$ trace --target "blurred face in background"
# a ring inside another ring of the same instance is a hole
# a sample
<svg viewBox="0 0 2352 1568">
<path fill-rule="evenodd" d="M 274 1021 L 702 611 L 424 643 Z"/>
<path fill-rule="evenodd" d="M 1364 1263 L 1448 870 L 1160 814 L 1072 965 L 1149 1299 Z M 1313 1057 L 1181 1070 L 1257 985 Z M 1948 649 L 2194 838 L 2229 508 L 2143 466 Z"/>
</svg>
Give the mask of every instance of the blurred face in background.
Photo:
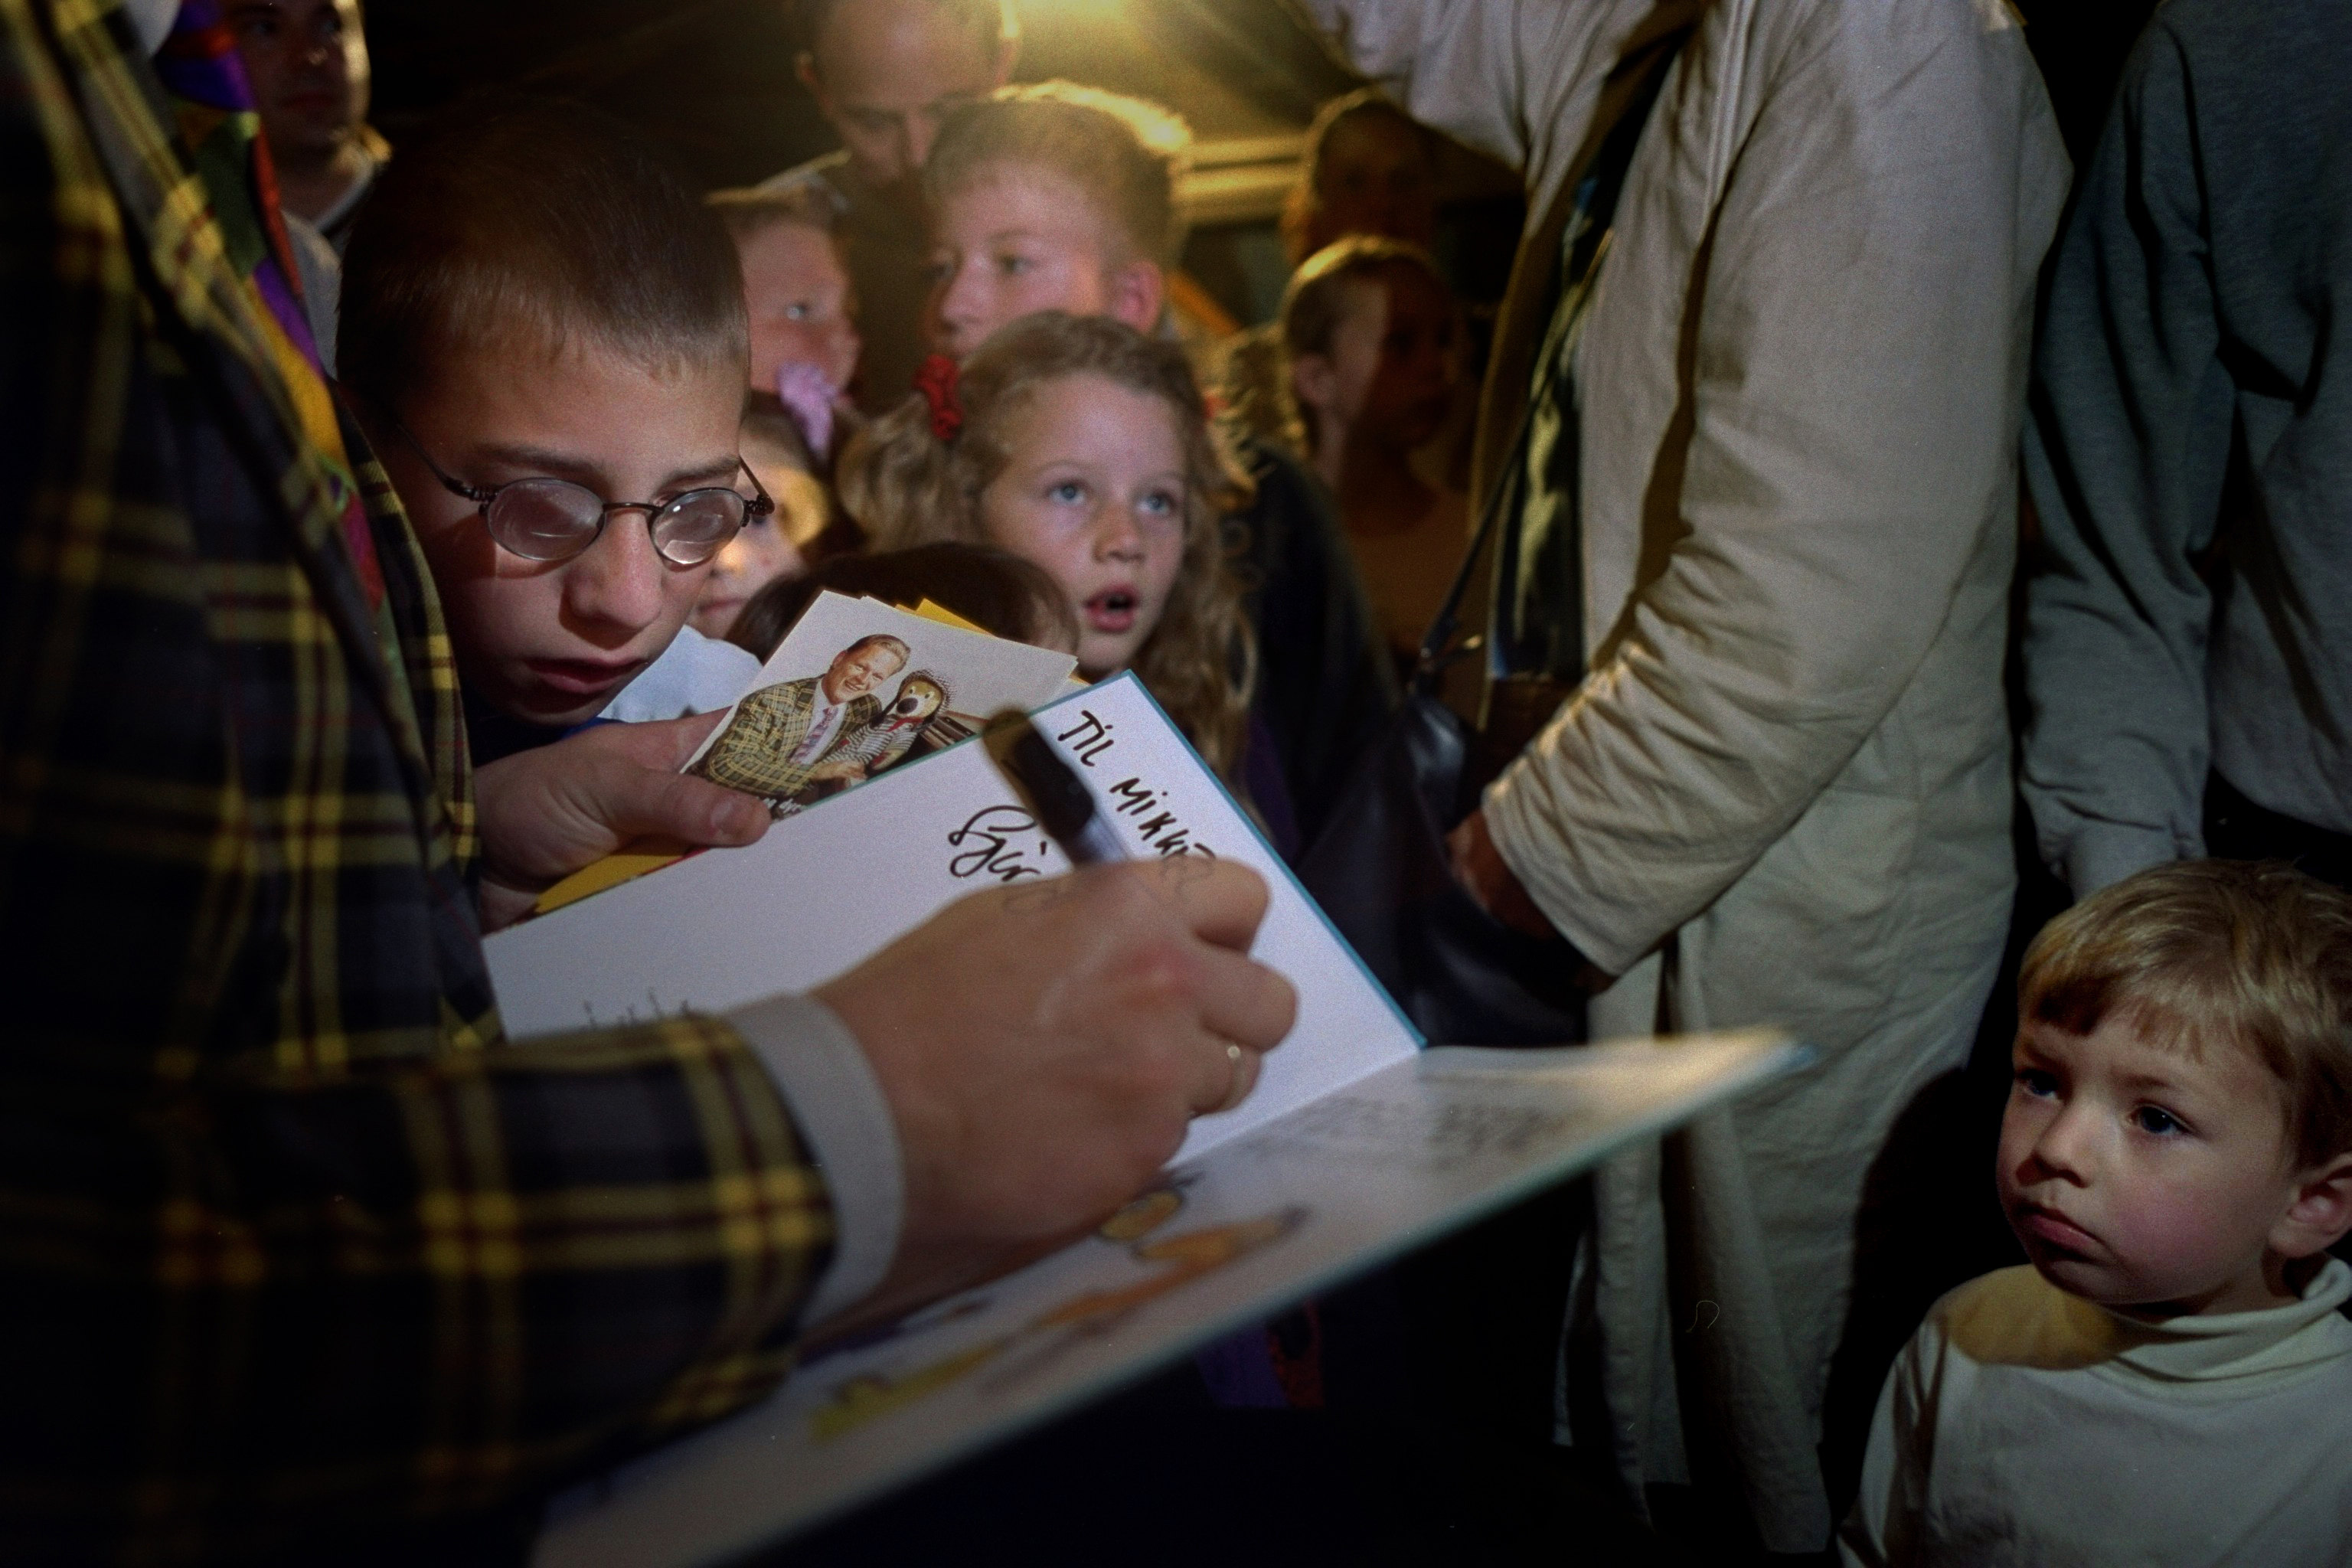
<svg viewBox="0 0 2352 1568">
<path fill-rule="evenodd" d="M 283 167 L 297 171 L 330 162 L 355 136 L 368 111 L 371 71 L 357 0 L 233 0 L 226 16 L 275 160 Z"/>
<path fill-rule="evenodd" d="M 1302 408 L 1330 422 L 1327 428 L 1356 439 L 1408 451 L 1425 445 L 1440 432 L 1451 412 L 1459 374 L 1457 309 L 1449 292 L 1417 265 L 1391 265 L 1342 284 L 1342 305 L 1327 354 L 1299 354 L 1293 369 L 1294 388 Z"/>
<path fill-rule="evenodd" d="M 853 322 L 855 305 L 852 285 L 836 242 L 824 231 L 800 222 L 772 222 L 737 242 L 742 268 L 751 332 L 750 386 L 771 394 L 777 390 L 777 372 L 789 363 L 815 366 L 835 391 L 848 387 L 856 369 L 862 343 Z"/>
<path fill-rule="evenodd" d="M 1370 437 L 1410 449 L 1425 444 L 1436 436 L 1451 412 L 1457 375 L 1456 307 L 1449 292 L 1417 266 L 1387 267 L 1367 289 L 1362 324 L 1357 332 L 1339 334 L 1347 341 L 1348 367 L 1361 387 L 1354 423 Z"/>
<path fill-rule="evenodd" d="M 921 209 L 919 174 L 942 121 L 956 109 L 986 95 L 1009 79 L 1015 53 L 1011 42 L 984 40 L 958 10 L 917 0 L 838 0 L 799 64 L 800 75 L 842 142 L 860 179 L 913 212 Z"/>
<path fill-rule="evenodd" d="M 1338 239 L 1358 234 L 1381 236 L 1427 247 L 1434 237 L 1436 223 L 1435 174 L 1426 139 L 1414 126 L 1393 113 L 1373 112 L 1352 115 L 1334 126 L 1325 139 L 1314 182 L 1315 203 L 1307 226 L 1305 254 L 1309 255 Z"/>
<path fill-rule="evenodd" d="M 751 517 L 711 563 L 689 621 L 695 631 L 712 638 L 725 638 L 750 599 L 771 583 L 803 575 L 808 568 L 800 546 L 814 540 L 827 521 L 829 502 L 823 485 L 801 466 L 803 460 L 749 419 L 739 436 L 743 461 L 776 505 L 770 517 Z"/>
</svg>

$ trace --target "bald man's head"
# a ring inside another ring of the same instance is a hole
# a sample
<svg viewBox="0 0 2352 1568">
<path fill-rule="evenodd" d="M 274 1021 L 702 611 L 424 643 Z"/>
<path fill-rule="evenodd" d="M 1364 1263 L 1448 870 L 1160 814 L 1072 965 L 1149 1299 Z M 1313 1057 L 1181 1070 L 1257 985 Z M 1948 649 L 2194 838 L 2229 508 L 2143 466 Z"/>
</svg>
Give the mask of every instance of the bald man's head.
<svg viewBox="0 0 2352 1568">
<path fill-rule="evenodd" d="M 856 172 L 865 183 L 912 208 L 919 205 L 919 176 L 940 123 L 954 110 L 983 97 L 1009 79 L 1017 53 L 1017 30 L 1006 0 L 803 0 L 797 12 L 802 47 L 799 73 L 842 140 Z"/>
</svg>

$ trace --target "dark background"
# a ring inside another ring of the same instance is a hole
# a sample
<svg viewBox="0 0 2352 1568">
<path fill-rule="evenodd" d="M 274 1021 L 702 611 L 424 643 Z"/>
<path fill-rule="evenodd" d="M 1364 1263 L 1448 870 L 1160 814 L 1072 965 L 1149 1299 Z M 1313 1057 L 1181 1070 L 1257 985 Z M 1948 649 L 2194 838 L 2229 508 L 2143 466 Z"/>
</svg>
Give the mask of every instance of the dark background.
<svg viewBox="0 0 2352 1568">
<path fill-rule="evenodd" d="M 750 184 L 832 148 L 833 138 L 796 79 L 782 0 L 379 0 L 366 16 L 375 70 L 374 121 L 395 143 L 434 109 L 474 90 L 529 90 L 591 99 L 667 144 L 708 186 Z M 1264 172 L 1297 155 L 1295 142 L 1320 102 L 1356 85 L 1277 0 L 1024 0 L 1021 79 L 1064 77 L 1163 101 L 1186 116 L 1200 141 L 1201 164 Z M 2152 9 L 2154 0 L 2034 0 L 2022 6 L 2031 40 L 2077 163 L 2089 155 L 2125 54 Z M 1187 266 L 1242 321 L 1265 319 L 1281 268 L 1271 197 L 1244 199 L 1199 224 Z M 1465 154 L 1447 169 L 1454 197 L 1442 249 L 1470 300 L 1499 297 L 1519 216 L 1507 176 Z"/>
<path fill-rule="evenodd" d="M 793 73 L 793 50 L 780 0 L 404 0 L 370 8 L 366 24 L 376 72 L 374 121 L 394 141 L 424 113 L 471 89 L 516 87 L 591 98 L 670 144 L 713 186 L 750 183 L 830 148 L 833 139 Z M 1186 115 L 1204 142 L 1299 132 L 1322 100 L 1354 85 L 1275 0 L 1033 0 L 1024 7 L 1023 80 L 1063 76 L 1167 102 Z"/>
</svg>

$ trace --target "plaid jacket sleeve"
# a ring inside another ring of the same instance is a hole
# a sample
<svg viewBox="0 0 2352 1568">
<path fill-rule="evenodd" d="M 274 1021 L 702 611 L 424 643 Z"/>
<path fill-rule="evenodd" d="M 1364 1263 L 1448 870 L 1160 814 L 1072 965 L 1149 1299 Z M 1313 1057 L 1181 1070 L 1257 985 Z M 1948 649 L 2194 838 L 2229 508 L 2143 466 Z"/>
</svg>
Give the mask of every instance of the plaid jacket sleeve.
<svg viewBox="0 0 2352 1568">
<path fill-rule="evenodd" d="M 720 1414 L 773 1384 L 787 1365 L 790 1320 L 830 1252 L 832 1211 L 783 1103 L 742 1041 L 708 1019 L 515 1046 L 503 1042 L 463 875 L 472 821 L 448 642 L 415 547 L 362 448 L 322 449 L 265 321 L 226 268 L 205 192 L 121 15 L 105 0 L 0 0 L 0 1559 L 173 1561 L 268 1551 L 313 1525 L 438 1517 L 507 1499 L 615 1447 Z M 373 526 L 346 531 L 352 487 L 373 485 Z"/>
</svg>

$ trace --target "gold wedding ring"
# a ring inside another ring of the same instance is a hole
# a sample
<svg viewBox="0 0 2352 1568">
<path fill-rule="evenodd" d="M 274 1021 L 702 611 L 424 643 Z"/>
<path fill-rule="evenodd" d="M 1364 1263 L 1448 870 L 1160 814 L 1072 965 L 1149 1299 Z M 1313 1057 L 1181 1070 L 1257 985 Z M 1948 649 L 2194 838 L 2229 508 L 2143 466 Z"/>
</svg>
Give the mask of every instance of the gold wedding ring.
<svg viewBox="0 0 2352 1568">
<path fill-rule="evenodd" d="M 1224 1048 L 1230 1069 L 1229 1088 L 1223 1100 L 1215 1109 L 1216 1112 L 1230 1110 L 1239 1103 L 1244 1093 L 1242 1068 L 1244 1050 L 1239 1045 L 1228 1041 Z"/>
</svg>

